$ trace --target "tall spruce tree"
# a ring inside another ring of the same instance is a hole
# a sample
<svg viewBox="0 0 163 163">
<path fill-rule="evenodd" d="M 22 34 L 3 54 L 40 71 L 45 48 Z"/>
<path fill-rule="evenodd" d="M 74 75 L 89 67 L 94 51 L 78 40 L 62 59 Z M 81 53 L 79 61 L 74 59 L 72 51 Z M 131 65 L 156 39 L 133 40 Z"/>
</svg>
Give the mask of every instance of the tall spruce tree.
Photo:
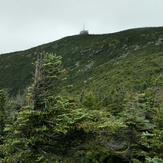
<svg viewBox="0 0 163 163">
<path fill-rule="evenodd" d="M 55 116 L 56 109 L 59 108 L 61 109 L 58 103 L 59 99 L 52 97 L 52 91 L 54 87 L 55 89 L 55 84 L 60 77 L 61 71 L 62 73 L 61 66 L 61 62 L 60 57 L 53 54 L 42 53 L 40 54 L 36 63 L 36 69 L 33 83 L 28 89 L 28 96 L 27 94 L 28 105 L 22 107 L 22 109 L 16 114 L 16 118 L 13 124 L 7 124 L 4 130 L 6 134 L 5 142 L 2 146 L 1 149 L 5 155 L 4 162 L 35 162 L 48 162 L 47 160 L 51 161 L 55 158 L 55 154 L 52 154 L 51 149 L 55 144 L 55 138 L 57 139 L 63 133 L 53 131 L 57 130 Z M 53 107 L 49 103 L 53 100 Z M 50 105 L 53 108 L 49 108 Z M 49 156 L 53 155 L 53 157 Z"/>
</svg>

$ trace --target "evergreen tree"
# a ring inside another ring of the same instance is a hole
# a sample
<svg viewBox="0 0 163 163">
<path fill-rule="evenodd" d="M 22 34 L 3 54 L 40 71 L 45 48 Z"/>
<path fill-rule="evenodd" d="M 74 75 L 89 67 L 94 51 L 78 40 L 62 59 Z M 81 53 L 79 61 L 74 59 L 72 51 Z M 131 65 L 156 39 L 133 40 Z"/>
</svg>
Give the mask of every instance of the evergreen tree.
<svg viewBox="0 0 163 163">
<path fill-rule="evenodd" d="M 38 61 L 36 63 L 36 70 L 34 80 L 34 82 L 31 87 L 28 88 L 28 93 L 27 97 L 28 101 L 28 105 L 23 107 L 16 115 L 16 119 L 13 124 L 7 124 L 5 128 L 6 136 L 5 142 L 1 149 L 5 155 L 4 162 L 46 162 L 47 158 L 52 159 L 48 157 L 48 148 L 55 144 L 54 135 L 58 135 L 55 137 L 59 137 L 61 135 L 54 133 L 56 124 L 55 123 L 55 118 L 53 119 L 54 121 L 50 121 L 55 114 L 56 110 L 54 105 L 53 108 L 54 109 L 47 107 L 50 106 L 48 102 L 49 101 L 53 86 L 55 86 L 55 82 L 60 78 L 61 70 L 61 62 L 59 57 L 53 54 L 48 54 L 42 53 L 39 57 Z M 57 105 L 58 101 L 54 99 L 53 103 Z"/>
<path fill-rule="evenodd" d="M 152 93 L 150 98 L 152 99 L 151 103 L 150 112 L 152 113 L 151 120 L 152 124 L 153 122 L 153 128 L 147 131 L 142 133 L 140 142 L 144 147 L 145 150 L 141 150 L 144 155 L 146 159 L 146 162 L 155 163 L 162 163 L 163 161 L 163 156 L 162 152 L 163 148 L 163 134 L 162 130 L 163 126 L 163 88 L 163 77 L 161 74 L 155 81 L 153 85 L 153 88 L 151 89 Z"/>
</svg>

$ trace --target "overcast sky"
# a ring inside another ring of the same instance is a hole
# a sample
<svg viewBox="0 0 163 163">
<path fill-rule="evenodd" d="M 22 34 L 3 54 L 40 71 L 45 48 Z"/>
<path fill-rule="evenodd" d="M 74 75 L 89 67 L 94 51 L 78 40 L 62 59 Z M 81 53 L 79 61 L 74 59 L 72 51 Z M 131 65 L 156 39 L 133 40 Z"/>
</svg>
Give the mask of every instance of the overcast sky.
<svg viewBox="0 0 163 163">
<path fill-rule="evenodd" d="M 163 0 L 0 0 L 0 54 L 10 52 L 28 49 L 29 48 L 56 40 L 67 36 L 74 35 L 78 34 L 83 27 L 84 22 L 85 24 L 85 28 L 89 30 L 89 33 L 94 34 L 112 33 L 115 32 L 132 28 L 143 27 L 150 27 L 163 26 Z"/>
</svg>

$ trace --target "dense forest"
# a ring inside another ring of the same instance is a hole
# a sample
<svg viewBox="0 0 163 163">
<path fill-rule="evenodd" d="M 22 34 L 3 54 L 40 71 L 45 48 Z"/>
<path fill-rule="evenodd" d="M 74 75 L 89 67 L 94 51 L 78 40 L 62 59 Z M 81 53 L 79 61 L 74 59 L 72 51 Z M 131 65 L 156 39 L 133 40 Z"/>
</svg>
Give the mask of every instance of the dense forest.
<svg viewBox="0 0 163 163">
<path fill-rule="evenodd" d="M 102 35 L 70 36 L 57 41 L 24 51 L 0 55 L 0 89 L 0 162 L 5 163 L 76 163 L 163 163 L 163 131 L 162 133 L 163 124 L 163 27 L 158 28 L 149 28 L 133 29 L 112 34 Z"/>
</svg>

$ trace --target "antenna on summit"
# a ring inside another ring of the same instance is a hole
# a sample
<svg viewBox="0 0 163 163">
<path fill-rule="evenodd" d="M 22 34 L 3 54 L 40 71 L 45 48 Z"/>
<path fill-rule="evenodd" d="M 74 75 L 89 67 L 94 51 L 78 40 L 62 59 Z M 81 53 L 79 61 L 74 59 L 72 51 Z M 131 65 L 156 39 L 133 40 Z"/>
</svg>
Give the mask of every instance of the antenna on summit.
<svg viewBox="0 0 163 163">
<path fill-rule="evenodd" d="M 84 30 L 80 31 L 80 35 L 88 35 L 89 34 L 87 29 L 86 31 L 85 28 L 85 24 L 83 24 L 83 29 Z"/>
<path fill-rule="evenodd" d="M 83 31 L 85 31 L 85 24 L 83 24 Z"/>
</svg>

